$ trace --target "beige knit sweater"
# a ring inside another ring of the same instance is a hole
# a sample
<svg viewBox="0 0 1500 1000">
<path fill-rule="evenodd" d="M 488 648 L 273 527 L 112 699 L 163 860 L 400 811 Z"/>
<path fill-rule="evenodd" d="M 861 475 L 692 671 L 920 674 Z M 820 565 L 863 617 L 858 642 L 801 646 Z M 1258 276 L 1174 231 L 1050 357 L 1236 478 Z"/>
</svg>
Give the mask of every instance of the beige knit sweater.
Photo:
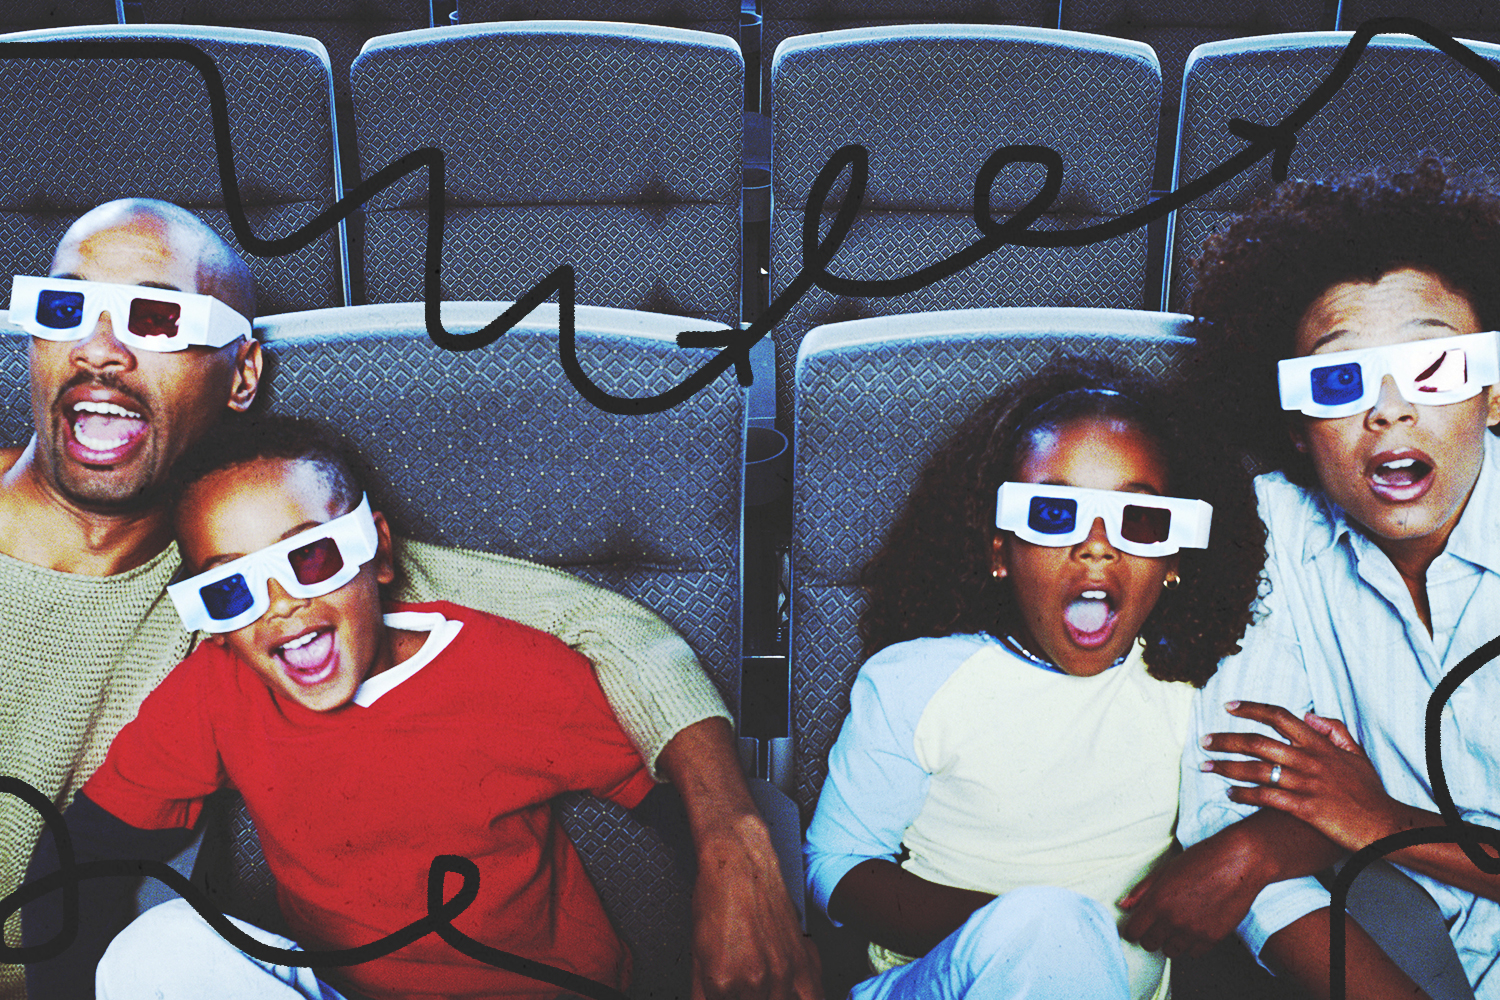
<svg viewBox="0 0 1500 1000">
<path fill-rule="evenodd" d="M 134 715 L 147 694 L 187 652 L 191 644 L 164 589 L 181 562 L 175 544 L 142 567 L 115 576 L 96 577 L 57 572 L 0 555 L 0 651 L 0 774 L 21 777 L 63 809 L 103 760 L 113 736 Z M 396 540 L 402 587 L 393 597 L 406 602 L 442 599 L 497 614 L 556 635 L 594 661 L 602 688 L 625 729 L 655 773 L 656 755 L 677 731 L 709 717 L 730 717 L 687 644 L 656 615 L 630 600 L 551 568 L 507 557 Z M 42 823 L 40 816 L 11 795 L 0 796 L 0 897 L 19 886 Z M 25 1000 L 24 967 L 0 964 L 0 1000 Z M 4 926 L 6 944 L 20 945 L 20 918 L 14 915 Z"/>
</svg>

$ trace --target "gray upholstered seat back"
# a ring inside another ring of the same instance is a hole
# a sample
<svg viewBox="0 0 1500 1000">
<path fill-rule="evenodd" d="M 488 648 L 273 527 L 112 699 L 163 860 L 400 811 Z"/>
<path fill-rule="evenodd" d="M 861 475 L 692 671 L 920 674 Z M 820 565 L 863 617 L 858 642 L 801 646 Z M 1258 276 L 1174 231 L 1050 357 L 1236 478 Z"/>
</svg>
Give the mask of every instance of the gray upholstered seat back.
<svg viewBox="0 0 1500 1000">
<path fill-rule="evenodd" d="M 886 317 L 824 326 L 808 334 L 797 359 L 793 506 L 791 656 L 795 783 L 792 795 L 809 818 L 825 776 L 827 756 L 848 710 L 848 694 L 861 662 L 856 624 L 864 603 L 856 583 L 859 570 L 878 549 L 923 465 L 947 433 L 979 402 L 1012 380 L 1034 372 L 1059 351 L 1107 357 L 1157 377 L 1175 370 L 1191 341 L 1180 335 L 1190 323 L 1185 316 L 1117 310 L 1061 309 L 990 309 Z"/>
<path fill-rule="evenodd" d="M 724 36 L 669 28 L 599 22 L 494 22 L 372 38 L 354 64 L 352 79 L 361 168 L 367 176 L 417 147 L 438 146 L 446 156 L 447 220 L 442 280 L 445 299 L 514 299 L 564 262 L 576 268 L 578 302 L 739 323 L 739 210 L 743 64 L 735 42 Z M 426 216 L 425 188 L 412 179 L 377 197 L 367 205 L 366 290 L 372 303 L 420 299 Z"/>
<path fill-rule="evenodd" d="M 74 218 L 103 201 L 128 196 L 160 198 L 190 207 L 236 246 L 223 206 L 206 86 L 195 68 L 186 62 L 131 59 L 102 62 L 28 59 L 7 61 L 0 78 L 0 145 L 6 169 L 0 173 L 0 274 L 44 274 L 59 238 Z M 304 37 L 226 28 L 116 25 L 13 34 L 4 41 L 189 41 L 213 57 L 224 80 L 236 174 L 249 222 L 257 237 L 288 236 L 336 201 L 330 65 L 322 44 Z M 288 256 L 264 258 L 245 255 L 256 280 L 261 315 L 344 304 L 341 229 Z"/>
<path fill-rule="evenodd" d="M 1042 144 L 1059 151 L 1066 171 L 1054 209 L 1031 226 L 1037 230 L 1076 228 L 1108 220 L 1144 204 L 1149 189 L 1160 96 L 1160 76 L 1153 53 L 1141 43 L 1039 29 L 941 25 L 854 30 L 796 37 L 781 44 L 773 64 L 774 134 L 771 293 L 774 299 L 801 269 L 802 211 L 815 177 L 836 148 L 855 142 L 869 149 L 870 169 L 863 210 L 830 269 L 835 276 L 888 279 L 909 274 L 961 250 L 981 238 L 972 216 L 975 176 L 992 151 L 1010 144 Z M 981 306 L 1139 307 L 1144 297 L 1146 232 L 1142 229 L 1078 248 L 1002 247 L 959 273 L 915 292 L 889 298 L 839 296 L 816 289 L 805 294 L 775 329 L 779 421 L 789 421 L 794 358 L 803 334 L 816 325 L 871 316 Z M 1042 189 L 1043 169 L 1027 165 L 1007 167 L 992 185 L 991 212 L 1007 218 Z M 832 192 L 835 205 L 845 185 Z"/>
<path fill-rule="evenodd" d="M 1289 177 L 1323 178 L 1378 167 L 1400 168 L 1412 165 L 1423 150 L 1435 150 L 1457 169 L 1500 170 L 1500 133 L 1494 128 L 1496 95 L 1472 73 L 1415 37 L 1384 35 L 1373 39 L 1352 74 L 1332 100 L 1299 130 L 1289 164 Z M 1238 116 L 1265 125 L 1277 124 L 1319 85 L 1336 63 L 1353 33 L 1328 32 L 1287 34 L 1203 45 L 1190 56 L 1184 79 L 1182 123 L 1177 160 L 1179 183 L 1200 176 L 1242 149 L 1246 144 L 1227 130 L 1228 119 Z M 1189 291 L 1190 262 L 1201 250 L 1205 238 L 1273 187 L 1270 156 L 1251 169 L 1176 213 L 1168 250 L 1169 301 L 1174 309 L 1184 307 Z M 1493 65 L 1500 67 L 1500 45 L 1474 42 L 1470 46 Z"/>
</svg>

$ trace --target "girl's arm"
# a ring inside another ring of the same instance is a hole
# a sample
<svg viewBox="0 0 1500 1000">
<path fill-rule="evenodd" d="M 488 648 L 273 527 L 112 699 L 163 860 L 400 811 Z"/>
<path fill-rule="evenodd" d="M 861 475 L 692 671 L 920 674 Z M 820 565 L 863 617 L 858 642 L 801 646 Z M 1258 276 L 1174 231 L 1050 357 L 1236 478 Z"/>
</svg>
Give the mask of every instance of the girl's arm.
<svg viewBox="0 0 1500 1000">
<path fill-rule="evenodd" d="M 933 883 L 905 870 L 893 862 L 882 859 L 871 859 L 858 864 L 841 879 L 830 898 L 829 914 L 832 919 L 848 924 L 878 944 L 905 955 L 920 957 L 960 927 L 973 912 L 996 897 L 992 894 Z"/>
<path fill-rule="evenodd" d="M 879 943 L 909 955 L 923 953 L 962 924 L 967 915 L 993 897 L 937 885 L 905 872 L 894 862 L 907 828 L 920 812 L 926 798 L 930 774 L 916 758 L 914 742 L 916 728 L 932 695 L 984 642 L 972 636 L 904 642 L 880 652 L 862 668 L 850 694 L 850 711 L 829 757 L 829 770 L 807 838 L 807 878 L 812 895 L 836 923 L 850 922 Z M 905 951 L 903 935 L 909 931 L 924 941 L 940 927 L 947 927 L 918 952 Z"/>
</svg>

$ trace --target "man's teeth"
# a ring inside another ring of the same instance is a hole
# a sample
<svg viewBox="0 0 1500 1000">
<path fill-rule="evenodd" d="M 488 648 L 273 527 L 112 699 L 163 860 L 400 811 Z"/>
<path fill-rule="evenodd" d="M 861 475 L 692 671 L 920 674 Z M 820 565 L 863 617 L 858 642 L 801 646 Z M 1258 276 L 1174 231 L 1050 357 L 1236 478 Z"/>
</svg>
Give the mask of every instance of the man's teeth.
<svg viewBox="0 0 1500 1000">
<path fill-rule="evenodd" d="M 74 405 L 74 412 L 87 412 L 105 415 L 123 417 L 133 419 L 142 419 L 141 414 L 127 410 L 117 405 L 105 402 L 83 401 Z"/>
</svg>

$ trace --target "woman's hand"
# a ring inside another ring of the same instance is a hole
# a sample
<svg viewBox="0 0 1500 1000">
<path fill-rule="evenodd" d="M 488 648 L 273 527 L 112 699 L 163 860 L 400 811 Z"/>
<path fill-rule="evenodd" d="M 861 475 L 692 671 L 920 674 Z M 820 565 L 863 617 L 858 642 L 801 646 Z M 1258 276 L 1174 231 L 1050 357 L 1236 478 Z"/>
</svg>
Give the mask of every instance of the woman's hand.
<svg viewBox="0 0 1500 1000">
<path fill-rule="evenodd" d="M 1303 820 L 1349 852 L 1355 851 L 1378 839 L 1411 826 L 1409 808 L 1389 796 L 1369 759 L 1342 722 L 1308 713 L 1300 721 L 1282 707 L 1246 701 L 1226 703 L 1228 713 L 1268 725 L 1286 738 L 1286 743 L 1263 735 L 1243 733 L 1213 733 L 1203 739 L 1208 750 L 1241 754 L 1259 759 L 1246 761 L 1210 760 L 1202 768 L 1235 781 L 1250 782 L 1250 787 L 1231 787 L 1227 796 L 1237 803 L 1277 809 Z"/>
</svg>

